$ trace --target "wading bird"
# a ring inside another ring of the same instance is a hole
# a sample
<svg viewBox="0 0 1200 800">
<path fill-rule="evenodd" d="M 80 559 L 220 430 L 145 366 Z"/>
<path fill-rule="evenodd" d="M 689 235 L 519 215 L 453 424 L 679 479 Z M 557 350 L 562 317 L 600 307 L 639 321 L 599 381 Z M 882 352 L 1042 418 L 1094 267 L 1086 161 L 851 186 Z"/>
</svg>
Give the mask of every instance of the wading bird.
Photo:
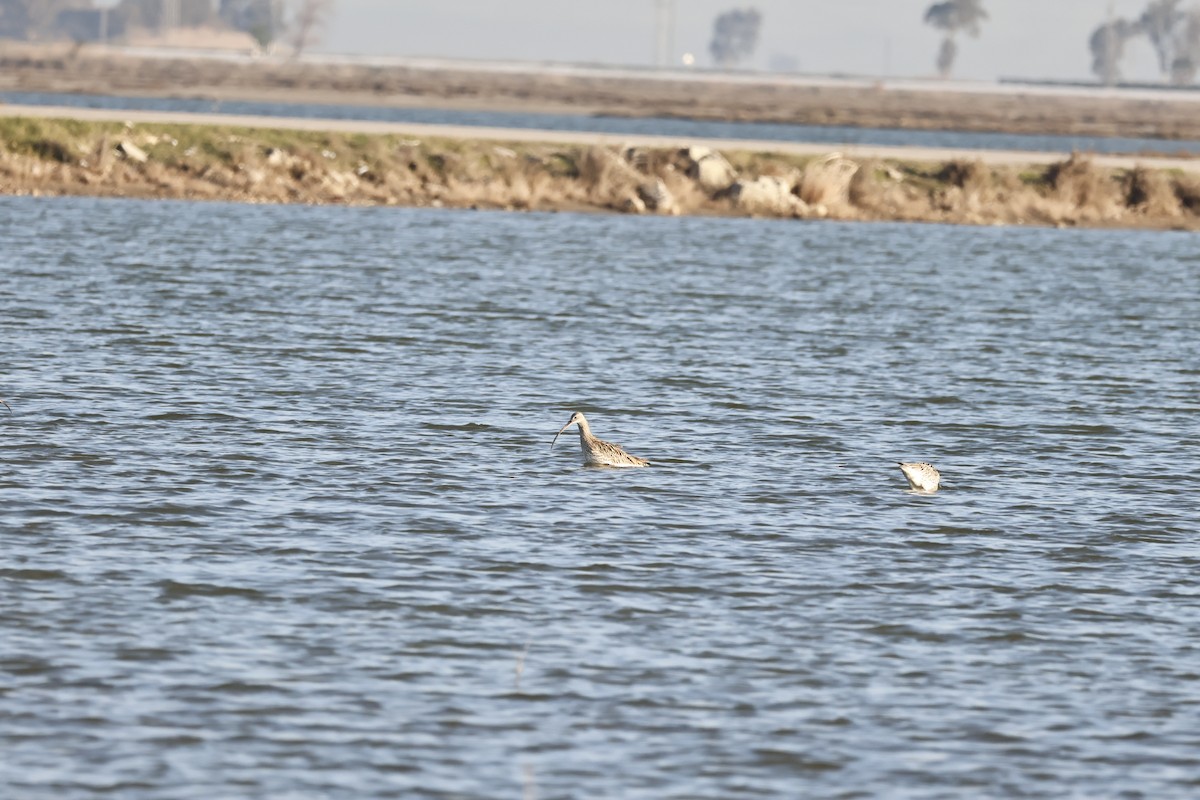
<svg viewBox="0 0 1200 800">
<path fill-rule="evenodd" d="M 897 462 L 913 490 L 923 493 L 932 494 L 940 488 L 940 473 L 932 464 L 924 462 Z"/>
<path fill-rule="evenodd" d="M 581 412 L 574 412 L 569 420 L 555 436 L 551 445 L 552 449 L 558 437 L 572 425 L 578 425 L 581 449 L 584 456 L 584 464 L 588 466 L 633 467 L 642 467 L 650 465 L 647 460 L 630 455 L 618 445 L 601 440 L 592 434 L 587 420 Z"/>
</svg>

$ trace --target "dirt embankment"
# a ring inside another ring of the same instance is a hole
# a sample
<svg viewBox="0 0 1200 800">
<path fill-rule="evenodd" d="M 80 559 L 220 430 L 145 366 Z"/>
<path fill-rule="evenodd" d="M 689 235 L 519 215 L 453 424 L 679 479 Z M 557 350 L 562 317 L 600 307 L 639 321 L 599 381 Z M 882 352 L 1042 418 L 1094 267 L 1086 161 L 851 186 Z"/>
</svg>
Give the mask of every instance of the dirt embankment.
<svg viewBox="0 0 1200 800">
<path fill-rule="evenodd" d="M 1195 100 L 1089 95 L 1048 96 L 1034 92 L 980 92 L 919 90 L 884 86 L 808 84 L 744 76 L 735 81 L 638 78 L 616 75 L 400 66 L 213 59 L 191 60 L 128 55 L 96 48 L 0 43 L 0 89 L 33 91 L 202 96 L 217 99 L 248 99 L 517 110 L 632 116 L 658 116 L 851 126 L 1200 140 L 1200 105 Z"/>
<path fill-rule="evenodd" d="M 1200 176 L 1172 170 L 1105 169 L 1080 156 L 1048 166 L 989 166 L 975 160 L 935 164 L 877 160 L 855 161 L 836 154 L 820 156 L 714 151 L 707 148 L 604 147 L 576 144 L 411 138 L 392 134 L 375 135 L 177 124 L 134 124 L 0 117 L 0 193 L 226 200 L 248 202 L 421 206 L 534 210 L 584 210 L 667 215 L 686 214 L 949 222 L 975 224 L 1019 224 L 1200 229 Z"/>
</svg>

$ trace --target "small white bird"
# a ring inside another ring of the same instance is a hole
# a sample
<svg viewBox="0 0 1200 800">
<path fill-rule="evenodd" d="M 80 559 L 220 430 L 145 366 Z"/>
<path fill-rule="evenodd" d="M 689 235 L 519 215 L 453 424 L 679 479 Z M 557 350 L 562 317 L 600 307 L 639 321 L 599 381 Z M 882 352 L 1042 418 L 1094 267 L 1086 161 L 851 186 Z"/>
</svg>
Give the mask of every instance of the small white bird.
<svg viewBox="0 0 1200 800">
<path fill-rule="evenodd" d="M 574 412 L 568 422 L 555 436 L 551 446 L 552 448 L 559 435 L 572 425 L 578 425 L 581 447 L 584 457 L 584 464 L 588 466 L 633 467 L 642 467 L 650 465 L 647 460 L 630 455 L 618 445 L 601 440 L 593 435 L 586 419 L 581 412 Z"/>
<path fill-rule="evenodd" d="M 912 489 L 920 493 L 931 494 L 937 491 L 940 487 L 940 473 L 932 464 L 925 462 L 897 462 Z"/>
</svg>

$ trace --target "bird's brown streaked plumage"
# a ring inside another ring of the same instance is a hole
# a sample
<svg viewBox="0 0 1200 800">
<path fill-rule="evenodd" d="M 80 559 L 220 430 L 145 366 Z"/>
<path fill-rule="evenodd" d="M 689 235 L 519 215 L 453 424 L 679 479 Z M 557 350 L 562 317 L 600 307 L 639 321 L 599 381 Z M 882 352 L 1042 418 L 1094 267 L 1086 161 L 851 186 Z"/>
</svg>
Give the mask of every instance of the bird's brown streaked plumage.
<svg viewBox="0 0 1200 800">
<path fill-rule="evenodd" d="M 940 473 L 932 464 L 925 462 L 897 462 L 912 489 L 918 492 L 929 494 L 936 492 L 940 487 Z"/>
<path fill-rule="evenodd" d="M 599 439 L 592 434 L 587 420 L 581 412 L 574 412 L 569 420 L 554 437 L 551 446 L 552 448 L 559 435 L 572 425 L 577 425 L 579 430 L 580 443 L 585 465 L 592 466 L 625 467 L 642 467 L 650 465 L 647 460 L 631 455 L 618 445 Z"/>
</svg>

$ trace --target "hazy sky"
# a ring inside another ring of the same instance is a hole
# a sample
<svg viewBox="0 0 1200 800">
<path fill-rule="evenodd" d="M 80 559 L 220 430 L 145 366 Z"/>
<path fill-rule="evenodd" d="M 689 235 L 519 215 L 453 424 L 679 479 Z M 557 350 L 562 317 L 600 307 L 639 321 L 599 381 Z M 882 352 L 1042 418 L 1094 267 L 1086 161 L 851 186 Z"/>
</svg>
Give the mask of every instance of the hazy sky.
<svg viewBox="0 0 1200 800">
<path fill-rule="evenodd" d="M 332 52 L 649 65 L 655 61 L 655 0 L 334 0 L 335 12 L 319 50 Z M 790 60 L 801 72 L 910 76 L 931 76 L 940 36 L 922 21 L 929 0 L 675 0 L 677 15 L 674 38 L 676 57 L 691 51 L 701 66 L 711 65 L 708 49 L 714 17 L 729 9 L 754 6 L 764 15 L 759 45 L 749 66 L 760 68 Z M 984 0 L 990 18 L 978 39 L 960 37 L 955 77 L 989 79 L 1005 76 L 1060 78 L 1090 78 L 1089 34 L 1106 18 L 1109 0 Z M 1124 66 L 1125 78 L 1144 80 L 1158 79 L 1152 48 L 1142 39 L 1130 43 Z M 1148 0 L 1112 0 L 1116 16 L 1136 16 Z"/>
</svg>

